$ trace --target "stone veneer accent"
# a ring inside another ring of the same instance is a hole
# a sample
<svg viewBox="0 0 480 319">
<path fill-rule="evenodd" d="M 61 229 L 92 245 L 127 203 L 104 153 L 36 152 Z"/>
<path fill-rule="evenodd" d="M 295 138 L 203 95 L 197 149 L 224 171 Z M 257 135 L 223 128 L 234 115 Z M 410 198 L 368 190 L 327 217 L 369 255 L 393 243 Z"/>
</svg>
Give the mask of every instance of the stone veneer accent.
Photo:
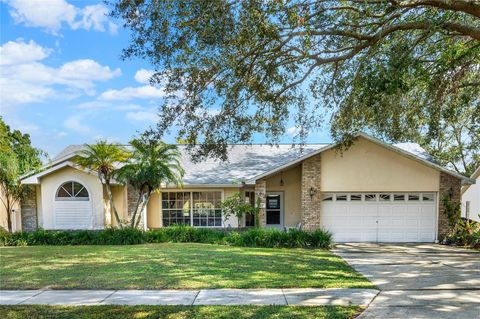
<svg viewBox="0 0 480 319">
<path fill-rule="evenodd" d="M 259 215 L 260 223 L 260 227 L 265 227 L 266 225 L 266 180 L 257 180 L 255 183 L 255 198 L 256 202 L 259 198 L 260 200 L 260 210 Z"/>
<path fill-rule="evenodd" d="M 445 196 L 448 196 L 451 202 L 458 204 L 461 202 L 461 180 L 458 178 L 440 171 L 439 195 L 438 202 L 439 206 L 438 227 L 438 239 L 441 241 L 448 235 L 451 230 L 451 226 L 444 205 L 443 201 Z M 458 212 L 458 217 L 460 217 L 460 209 Z"/>
<path fill-rule="evenodd" d="M 130 184 L 127 184 L 127 211 L 128 221 L 130 224 L 130 219 L 134 211 L 138 198 L 138 191 L 135 187 Z M 140 229 L 144 229 L 145 225 L 145 215 L 142 215 L 141 218 L 138 228 Z"/>
<path fill-rule="evenodd" d="M 301 196 L 302 216 L 301 221 L 302 225 L 302 229 L 309 231 L 315 230 L 320 228 L 321 193 L 321 156 L 320 154 L 306 159 L 302 162 L 301 191 Z M 313 187 L 317 191 L 313 197 L 310 196 L 310 189 Z"/>
<path fill-rule="evenodd" d="M 26 190 L 24 195 L 22 198 L 20 207 L 21 213 L 21 219 L 22 231 L 27 232 L 36 230 L 38 227 L 37 212 L 36 189 L 35 185 L 26 186 Z"/>
</svg>

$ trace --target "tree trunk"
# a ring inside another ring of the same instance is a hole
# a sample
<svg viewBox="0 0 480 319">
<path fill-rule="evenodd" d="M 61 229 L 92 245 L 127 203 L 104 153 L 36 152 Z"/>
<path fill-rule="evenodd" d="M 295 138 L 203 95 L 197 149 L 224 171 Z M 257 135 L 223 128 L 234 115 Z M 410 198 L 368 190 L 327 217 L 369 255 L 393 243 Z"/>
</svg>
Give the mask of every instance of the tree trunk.
<svg viewBox="0 0 480 319">
<path fill-rule="evenodd" d="M 105 182 L 108 196 L 109 197 L 110 207 L 114 214 L 115 219 L 117 223 L 117 226 L 122 229 L 123 227 L 123 226 L 118 215 L 118 213 L 114 204 L 113 197 L 111 189 L 110 183 L 107 179 Z"/>
<path fill-rule="evenodd" d="M 139 217 L 136 222 L 135 227 L 136 228 L 137 228 L 140 222 L 142 216 L 141 213 L 145 208 L 148 203 L 151 196 L 151 192 L 149 192 L 146 194 L 146 198 L 142 204 L 140 209 L 139 212 Z"/>
<path fill-rule="evenodd" d="M 11 208 L 12 209 L 10 201 L 9 196 L 8 194 L 5 194 L 6 198 L 6 205 L 5 205 L 7 216 L 7 220 L 8 232 L 12 233 L 13 230 L 12 227 Z"/>
<path fill-rule="evenodd" d="M 137 212 L 141 202 L 143 195 L 141 190 L 139 190 L 139 192 L 137 202 L 134 211 L 132 212 L 131 223 L 131 228 L 135 228 Z"/>
</svg>

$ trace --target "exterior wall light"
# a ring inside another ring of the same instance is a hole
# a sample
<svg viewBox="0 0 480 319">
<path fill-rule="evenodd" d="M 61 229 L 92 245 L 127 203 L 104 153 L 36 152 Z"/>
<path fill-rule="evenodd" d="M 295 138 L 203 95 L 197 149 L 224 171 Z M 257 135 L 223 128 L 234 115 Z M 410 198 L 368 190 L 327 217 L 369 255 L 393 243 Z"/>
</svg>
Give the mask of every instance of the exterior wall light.
<svg viewBox="0 0 480 319">
<path fill-rule="evenodd" d="M 310 194 L 311 199 L 313 199 L 313 195 L 314 197 L 317 192 L 317 189 L 313 187 L 310 187 L 309 192 L 309 196 Z"/>
</svg>

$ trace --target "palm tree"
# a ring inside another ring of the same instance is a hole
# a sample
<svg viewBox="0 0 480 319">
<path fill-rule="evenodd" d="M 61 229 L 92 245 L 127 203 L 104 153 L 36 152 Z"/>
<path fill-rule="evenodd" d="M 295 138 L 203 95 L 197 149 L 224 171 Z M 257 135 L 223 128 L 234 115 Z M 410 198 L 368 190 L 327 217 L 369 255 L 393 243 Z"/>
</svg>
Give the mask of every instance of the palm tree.
<svg viewBox="0 0 480 319">
<path fill-rule="evenodd" d="M 79 164 L 80 166 L 96 171 L 101 182 L 105 184 L 111 209 L 115 217 L 118 227 L 123 228 L 114 203 L 111 187 L 111 181 L 119 165 L 126 162 L 131 155 L 125 148 L 115 144 L 109 143 L 105 140 L 100 140 L 95 144 L 90 145 L 85 143 L 85 149 L 79 153 L 79 157 L 76 158 L 75 162 Z"/>
<path fill-rule="evenodd" d="M 145 208 L 153 192 L 159 190 L 162 184 L 172 184 L 181 185 L 184 173 L 181 163 L 181 155 L 176 145 L 171 145 L 161 142 L 149 140 L 142 138 L 137 138 L 130 141 L 133 148 L 133 154 L 128 163 L 118 170 L 116 177 L 119 181 L 130 183 L 138 192 L 138 199 L 134 211 L 132 212 L 131 227 L 134 228 L 138 227 L 141 219 L 141 213 Z"/>
</svg>

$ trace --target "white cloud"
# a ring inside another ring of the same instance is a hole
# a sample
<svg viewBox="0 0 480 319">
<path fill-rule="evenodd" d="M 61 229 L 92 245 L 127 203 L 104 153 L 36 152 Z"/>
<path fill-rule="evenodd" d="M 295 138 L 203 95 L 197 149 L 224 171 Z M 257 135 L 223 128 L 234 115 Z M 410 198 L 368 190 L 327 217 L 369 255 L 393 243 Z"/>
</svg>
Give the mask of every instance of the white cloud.
<svg viewBox="0 0 480 319">
<path fill-rule="evenodd" d="M 149 84 L 149 81 L 155 72 L 156 71 L 151 70 L 141 69 L 136 72 L 134 77 L 136 81 L 142 84 Z"/>
<path fill-rule="evenodd" d="M 26 43 L 22 39 L 15 42 L 9 41 L 0 47 L 2 66 L 0 70 L 0 91 L 9 93 L 2 96 L 2 105 L 8 106 L 41 101 L 55 96 L 70 100 L 82 93 L 95 94 L 95 82 L 106 81 L 121 75 L 120 69 L 111 69 L 107 66 L 103 66 L 91 59 L 81 59 L 68 62 L 58 67 L 50 67 L 40 62 L 50 54 L 51 50 L 42 47 L 33 41 Z M 58 85 L 63 86 L 64 90 L 60 92 Z"/>
<path fill-rule="evenodd" d="M 3 0 L 11 7 L 10 14 L 16 22 L 32 27 L 39 27 L 53 34 L 58 35 L 62 26 L 67 25 L 74 30 L 78 29 L 93 30 L 103 32 L 107 30 L 111 33 L 116 33 L 118 27 L 107 18 L 108 8 L 101 4 L 85 6 L 83 9 L 75 6 L 63 0 Z"/>
<path fill-rule="evenodd" d="M 11 65 L 20 64 L 37 61 L 41 60 L 47 57 L 51 52 L 51 50 L 47 48 L 43 48 L 32 40 L 26 44 L 22 39 L 20 39 L 16 41 L 10 41 L 6 43 L 0 47 L 0 65 Z"/>
<path fill-rule="evenodd" d="M 155 111 L 151 110 L 152 111 L 147 111 L 127 112 L 126 115 L 126 119 L 132 122 L 154 123 L 157 121 L 158 115 Z"/>
<path fill-rule="evenodd" d="M 83 123 L 84 119 L 82 116 L 78 115 L 74 115 L 69 117 L 64 121 L 63 126 L 75 132 L 83 134 L 91 134 L 95 131 L 92 128 L 87 125 Z"/>
<path fill-rule="evenodd" d="M 163 88 L 158 88 L 148 85 L 144 86 L 138 87 L 128 87 L 118 90 L 113 89 L 103 92 L 99 97 L 100 100 L 125 100 L 123 101 L 134 99 L 156 99 L 165 97 L 166 93 Z"/>
<path fill-rule="evenodd" d="M 300 129 L 297 127 L 288 127 L 286 131 L 288 135 L 295 136 L 299 134 L 300 133 Z"/>
</svg>

